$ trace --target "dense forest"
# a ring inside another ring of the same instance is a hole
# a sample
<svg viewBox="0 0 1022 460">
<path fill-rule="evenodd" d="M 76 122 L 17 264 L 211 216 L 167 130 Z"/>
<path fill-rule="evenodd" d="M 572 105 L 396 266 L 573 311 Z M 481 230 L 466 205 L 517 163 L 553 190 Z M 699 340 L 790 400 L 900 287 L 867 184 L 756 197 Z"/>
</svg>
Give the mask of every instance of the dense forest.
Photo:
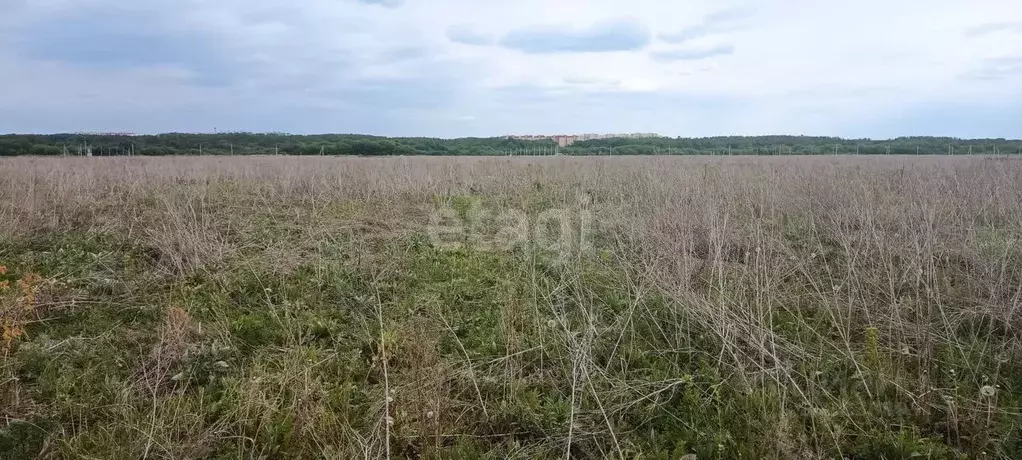
<svg viewBox="0 0 1022 460">
<path fill-rule="evenodd" d="M 21 155 L 84 155 L 90 153 L 94 156 L 123 155 L 243 155 L 266 154 L 297 155 L 350 155 L 371 156 L 394 155 L 521 155 L 548 154 L 589 155 L 611 154 L 617 155 L 672 154 L 690 155 L 707 154 L 761 155 L 796 154 L 1022 154 L 1022 141 L 1002 139 L 965 139 L 941 137 L 904 137 L 888 140 L 854 139 L 805 136 L 733 136 L 698 138 L 619 138 L 583 141 L 559 149 L 553 140 L 534 141 L 500 138 L 474 138 L 444 139 L 415 137 L 399 138 L 342 134 L 306 135 L 243 133 L 198 134 L 169 133 L 154 135 L 102 135 L 98 134 L 0 135 L 0 156 Z"/>
</svg>

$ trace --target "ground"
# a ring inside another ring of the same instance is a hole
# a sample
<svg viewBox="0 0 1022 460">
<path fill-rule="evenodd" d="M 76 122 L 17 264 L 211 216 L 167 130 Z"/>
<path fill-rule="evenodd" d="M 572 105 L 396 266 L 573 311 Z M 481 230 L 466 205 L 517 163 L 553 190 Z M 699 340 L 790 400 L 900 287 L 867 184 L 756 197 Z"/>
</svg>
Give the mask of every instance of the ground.
<svg viewBox="0 0 1022 460">
<path fill-rule="evenodd" d="M 188 459 L 193 458 L 356 458 L 901 459 L 1022 459 L 1022 160 L 991 157 L 848 157 L 352 158 L 253 157 L 11 158 L 0 160 L 0 458 Z"/>
</svg>

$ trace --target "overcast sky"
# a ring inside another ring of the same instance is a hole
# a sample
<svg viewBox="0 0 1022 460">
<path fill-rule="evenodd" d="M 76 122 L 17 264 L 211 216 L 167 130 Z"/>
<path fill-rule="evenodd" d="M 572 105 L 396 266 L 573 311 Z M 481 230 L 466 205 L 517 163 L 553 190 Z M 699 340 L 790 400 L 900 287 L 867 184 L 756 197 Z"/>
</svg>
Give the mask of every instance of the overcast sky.
<svg viewBox="0 0 1022 460">
<path fill-rule="evenodd" d="M 744 0 L 303 0 L 0 0 L 0 132 L 130 131 L 139 132 L 286 131 L 296 133 L 348 132 L 408 136 L 489 136 L 513 133 L 656 132 L 667 135 L 802 134 L 884 138 L 905 135 L 948 135 L 964 137 L 1022 137 L 1022 0 L 865 0 L 838 2 L 811 0 L 748 1 Z"/>
</svg>

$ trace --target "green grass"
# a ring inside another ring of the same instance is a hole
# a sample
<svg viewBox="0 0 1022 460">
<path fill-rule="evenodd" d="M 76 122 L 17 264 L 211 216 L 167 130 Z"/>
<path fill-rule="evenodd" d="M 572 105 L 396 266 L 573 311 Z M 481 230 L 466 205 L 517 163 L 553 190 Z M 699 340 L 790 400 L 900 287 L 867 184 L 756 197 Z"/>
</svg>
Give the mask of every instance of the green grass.
<svg viewBox="0 0 1022 460">
<path fill-rule="evenodd" d="M 159 280 L 148 278 L 142 248 L 113 244 L 100 237 L 67 235 L 52 253 L 9 245 L 3 251 L 19 270 L 68 281 L 52 295 L 81 299 L 82 305 L 61 305 L 30 330 L 3 364 L 8 390 L 17 389 L 16 421 L 0 431 L 6 459 L 36 456 L 115 458 L 203 456 L 223 458 L 275 457 L 308 458 L 352 449 L 353 432 L 371 432 L 380 422 L 383 387 L 380 359 L 389 361 L 390 387 L 396 389 L 391 455 L 434 458 L 558 457 L 571 417 L 580 428 L 572 448 L 579 457 L 618 447 L 629 458 L 677 458 L 692 452 L 700 458 L 783 458 L 789 446 L 779 445 L 778 430 L 828 433 L 841 441 L 823 450 L 851 458 L 966 458 L 970 449 L 953 448 L 988 444 L 991 433 L 982 420 L 958 421 L 970 433 L 948 433 L 945 397 L 968 399 L 983 381 L 980 372 L 999 367 L 985 352 L 980 323 L 967 349 L 945 352 L 933 371 L 943 390 L 929 398 L 934 407 L 922 415 L 898 389 L 883 386 L 919 363 L 895 353 L 876 329 L 858 331 L 863 379 L 839 353 L 823 354 L 804 364 L 798 375 L 818 375 L 809 383 L 837 400 L 820 400 L 814 413 L 802 413 L 781 400 L 798 397 L 771 382 L 745 382 L 720 368 L 716 354 L 722 345 L 705 336 L 663 297 L 640 298 L 619 280 L 625 269 L 598 259 L 567 271 L 521 254 L 438 250 L 398 241 L 390 254 L 393 265 L 387 273 L 361 272 L 342 263 L 300 266 L 292 273 L 261 272 L 242 265 L 214 274 Z M 184 354 L 165 374 L 176 377 L 154 389 L 140 386 L 138 374 L 155 342 L 167 307 L 182 307 L 201 330 L 188 338 Z M 825 328 L 811 313 L 795 309 L 778 313 L 774 323 L 781 337 L 800 342 L 814 341 Z M 584 432 L 606 429 L 605 415 L 618 434 L 617 444 Z M 385 312 L 382 335 L 373 319 L 377 305 Z M 580 366 L 601 371 L 584 377 L 570 374 Z M 1002 365 L 1002 371 L 1022 376 L 1022 370 Z M 1002 433 L 1018 433 L 1007 418 Z M 387 355 L 381 353 L 377 336 L 383 336 Z"/>
<path fill-rule="evenodd" d="M 366 201 L 227 207 L 249 191 L 237 184 L 218 184 L 202 209 L 212 228 L 232 249 L 216 256 L 100 227 L 26 234 L 0 242 L 0 263 L 10 268 L 3 281 L 38 272 L 44 279 L 25 329 L 0 362 L 0 458 L 383 458 L 474 459 L 495 458 L 761 459 L 818 458 L 881 459 L 973 459 L 1022 457 L 1022 394 L 1017 325 L 982 313 L 980 294 L 1015 284 L 1011 270 L 998 285 L 968 266 L 977 255 L 1017 263 L 1011 228 L 981 228 L 976 248 L 946 247 L 925 262 L 927 277 L 914 275 L 918 261 L 886 255 L 887 247 L 846 245 L 840 234 L 799 214 L 781 218 L 758 212 L 748 227 L 777 237 L 750 244 L 735 240 L 736 255 L 718 264 L 699 264 L 690 275 L 661 282 L 663 270 L 633 257 L 641 250 L 606 226 L 599 231 L 595 251 L 574 255 L 568 263 L 533 247 L 488 252 L 470 244 L 457 249 L 435 248 L 421 229 L 396 230 Z M 523 208 L 534 215 L 554 203 L 572 202 L 537 182 Z M 428 198 L 433 205 L 449 202 L 464 220 L 477 198 L 456 194 Z M 14 287 L 0 293 L 5 309 L 13 308 L 22 294 Z M 493 207 L 500 197 L 478 198 Z"/>
</svg>

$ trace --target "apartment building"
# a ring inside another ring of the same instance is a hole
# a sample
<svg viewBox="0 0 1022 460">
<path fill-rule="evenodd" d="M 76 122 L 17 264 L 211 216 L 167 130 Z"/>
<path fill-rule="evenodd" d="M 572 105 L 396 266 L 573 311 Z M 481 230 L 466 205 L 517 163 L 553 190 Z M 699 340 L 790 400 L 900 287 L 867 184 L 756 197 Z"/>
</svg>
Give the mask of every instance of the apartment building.
<svg viewBox="0 0 1022 460">
<path fill-rule="evenodd" d="M 566 147 L 571 145 L 576 142 L 581 141 L 620 138 L 633 139 L 662 137 L 658 134 L 654 133 L 629 133 L 607 134 L 585 133 L 587 134 L 567 135 L 509 135 L 504 137 L 510 139 L 528 140 L 532 141 L 537 140 L 553 140 L 561 147 Z"/>
</svg>

